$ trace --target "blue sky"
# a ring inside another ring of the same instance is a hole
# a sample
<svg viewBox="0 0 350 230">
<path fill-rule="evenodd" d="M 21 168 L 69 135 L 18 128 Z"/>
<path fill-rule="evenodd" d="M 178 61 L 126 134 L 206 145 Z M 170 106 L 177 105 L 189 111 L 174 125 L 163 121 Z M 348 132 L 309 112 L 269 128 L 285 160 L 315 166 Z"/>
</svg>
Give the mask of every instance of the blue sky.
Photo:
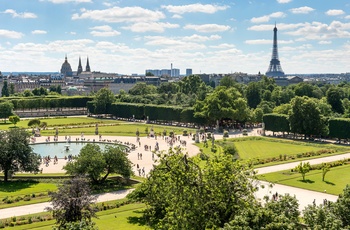
<svg viewBox="0 0 350 230">
<path fill-rule="evenodd" d="M 350 2 L 346 0 L 331 1 L 327 0 L 229 0 L 210 1 L 130 0 L 0 0 L 0 71 L 7 72 L 30 71 L 59 71 L 66 54 L 73 70 L 77 69 L 79 56 L 81 56 L 84 67 L 88 55 L 92 71 L 110 72 L 123 74 L 144 73 L 146 69 L 169 69 L 171 63 L 184 74 L 186 68 L 192 68 L 194 73 L 223 73 L 240 72 L 251 73 L 266 72 L 271 58 L 271 53 L 274 23 L 277 22 L 279 57 L 284 72 L 288 74 L 299 73 L 335 73 L 350 72 Z"/>
</svg>

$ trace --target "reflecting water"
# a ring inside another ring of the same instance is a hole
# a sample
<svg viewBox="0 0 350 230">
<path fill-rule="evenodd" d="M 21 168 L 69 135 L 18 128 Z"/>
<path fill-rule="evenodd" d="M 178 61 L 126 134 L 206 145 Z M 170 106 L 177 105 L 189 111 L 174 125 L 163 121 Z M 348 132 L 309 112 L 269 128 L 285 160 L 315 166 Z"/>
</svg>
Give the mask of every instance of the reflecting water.
<svg viewBox="0 0 350 230">
<path fill-rule="evenodd" d="M 82 147 L 83 147 L 88 143 L 69 143 L 63 142 L 65 143 L 48 143 L 32 144 L 31 147 L 32 147 L 34 152 L 41 155 L 42 156 L 46 156 L 50 155 L 52 159 L 55 155 L 59 158 L 64 158 L 65 156 L 68 157 L 68 155 L 77 156 L 79 153 Z M 98 145 L 99 145 L 102 150 L 104 150 L 105 146 L 108 145 L 114 145 L 116 144 L 98 143 L 94 143 Z"/>
</svg>

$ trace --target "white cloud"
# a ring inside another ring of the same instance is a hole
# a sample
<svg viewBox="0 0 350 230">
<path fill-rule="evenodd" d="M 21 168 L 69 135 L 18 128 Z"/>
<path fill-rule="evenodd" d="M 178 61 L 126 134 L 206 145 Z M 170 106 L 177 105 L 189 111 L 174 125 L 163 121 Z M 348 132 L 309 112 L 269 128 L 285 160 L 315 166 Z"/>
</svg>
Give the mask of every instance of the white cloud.
<svg viewBox="0 0 350 230">
<path fill-rule="evenodd" d="M 28 12 L 18 13 L 14 10 L 12 9 L 8 9 L 3 12 L 3 13 L 7 14 L 11 14 L 13 18 L 21 18 L 30 19 L 37 18 L 37 15 L 33 13 Z"/>
<path fill-rule="evenodd" d="M 290 2 L 293 0 L 277 0 L 277 2 L 281 4 L 285 4 Z"/>
<path fill-rule="evenodd" d="M 222 43 L 222 44 L 210 46 L 210 48 L 219 49 L 231 49 L 235 47 L 235 45 L 226 43 Z"/>
<path fill-rule="evenodd" d="M 267 15 L 259 17 L 253 17 L 251 20 L 252 23 L 260 23 L 267 22 L 272 18 L 282 18 L 286 16 L 287 15 L 282 12 L 275 12 L 268 15 Z"/>
<path fill-rule="evenodd" d="M 133 32 L 156 32 L 160 33 L 165 31 L 165 29 L 173 28 L 177 28 L 180 26 L 177 24 L 166 23 L 158 22 L 137 22 L 130 26 L 121 27 L 124 29 L 129 30 L 130 30 Z"/>
<path fill-rule="evenodd" d="M 23 34 L 19 32 L 8 30 L 6 30 L 0 29 L 0 37 L 2 37 L 14 39 L 19 39 L 23 37 Z"/>
<path fill-rule="evenodd" d="M 350 19 L 350 15 L 348 15 L 343 18 L 347 19 Z"/>
<path fill-rule="evenodd" d="M 327 24 L 319 22 L 305 23 L 303 27 L 301 27 L 294 31 L 286 32 L 286 34 L 294 36 L 299 36 L 304 39 L 309 40 L 328 40 L 332 38 L 350 38 L 350 23 L 344 23 L 337 21 L 333 21 L 329 24 Z"/>
<path fill-rule="evenodd" d="M 145 44 L 147 45 L 154 46 L 163 46 L 169 48 L 171 47 L 177 49 L 183 49 L 190 50 L 203 49 L 207 47 L 203 44 L 196 43 L 194 42 L 190 42 L 184 41 L 180 38 L 170 38 L 162 36 L 145 36 L 146 41 L 147 40 Z"/>
<path fill-rule="evenodd" d="M 94 30 L 90 32 L 90 34 L 96 37 L 109 37 L 116 36 L 120 35 L 120 32 L 112 29 L 113 28 L 107 25 L 102 25 L 104 26 L 97 26 L 90 28 L 90 30 Z"/>
<path fill-rule="evenodd" d="M 178 14 L 175 14 L 171 17 L 177 19 L 181 19 L 182 17 L 182 16 Z"/>
<path fill-rule="evenodd" d="M 101 25 L 103 26 L 97 26 L 89 28 L 92 30 L 110 31 L 112 30 L 112 27 L 108 25 Z"/>
<path fill-rule="evenodd" d="M 245 43 L 247 44 L 256 45 L 267 44 L 271 44 L 271 46 L 273 42 L 272 39 L 268 40 L 269 39 L 257 39 L 253 40 L 246 40 Z M 278 44 L 290 44 L 295 42 L 292 40 L 278 40 Z"/>
<path fill-rule="evenodd" d="M 55 4 L 71 3 L 92 3 L 92 0 L 47 0 L 45 1 L 51 2 Z M 46 0 L 42 0 L 40 1 L 44 1 Z"/>
<path fill-rule="evenodd" d="M 35 34 L 47 34 L 47 31 L 43 30 L 34 30 L 30 33 Z"/>
<path fill-rule="evenodd" d="M 230 26 L 214 24 L 205 24 L 199 25 L 189 24 L 185 26 L 184 25 L 184 29 L 192 29 L 198 32 L 221 32 L 229 30 L 231 28 Z"/>
<path fill-rule="evenodd" d="M 257 31 L 272 31 L 274 29 L 275 25 L 269 24 L 260 24 L 262 25 L 257 25 L 249 27 L 248 30 Z M 277 29 L 280 30 L 288 30 L 295 29 L 301 27 L 305 25 L 305 23 L 288 24 L 280 23 L 282 24 L 277 24 Z"/>
<path fill-rule="evenodd" d="M 186 36 L 182 38 L 182 40 L 187 41 L 200 42 L 213 40 L 217 40 L 221 39 L 221 36 L 217 35 L 206 36 L 196 35 L 198 34 L 194 34 L 190 36 Z"/>
<path fill-rule="evenodd" d="M 290 13 L 291 12 L 294 14 L 307 14 L 315 10 L 315 9 L 312 8 L 307 6 L 302 6 L 304 7 L 294 8 L 290 9 Z"/>
<path fill-rule="evenodd" d="M 181 5 L 177 6 L 171 5 L 162 5 L 161 8 L 165 9 L 172 13 L 179 14 L 190 13 L 194 13 L 198 12 L 211 14 L 216 13 L 216 12 L 221 10 L 225 10 L 229 8 L 229 6 L 225 5 L 223 6 L 208 4 L 203 5 L 205 4 L 195 3 L 197 4 Z"/>
<path fill-rule="evenodd" d="M 72 17 L 73 20 L 84 19 L 89 19 L 97 21 L 101 21 L 113 23 L 126 22 L 146 22 L 157 21 L 161 19 L 165 18 L 165 16 L 162 12 L 158 11 L 153 11 L 139 7 L 123 7 L 125 8 L 117 7 L 101 10 L 90 10 L 82 9 L 80 14 L 73 14 Z"/>
<path fill-rule="evenodd" d="M 331 16 L 336 16 L 345 14 L 346 13 L 342 10 L 334 9 L 330 9 L 332 10 L 328 10 L 326 13 L 326 15 Z"/>
<path fill-rule="evenodd" d="M 322 45 L 332 44 L 332 41 L 327 40 L 324 40 L 317 42 Z"/>
</svg>

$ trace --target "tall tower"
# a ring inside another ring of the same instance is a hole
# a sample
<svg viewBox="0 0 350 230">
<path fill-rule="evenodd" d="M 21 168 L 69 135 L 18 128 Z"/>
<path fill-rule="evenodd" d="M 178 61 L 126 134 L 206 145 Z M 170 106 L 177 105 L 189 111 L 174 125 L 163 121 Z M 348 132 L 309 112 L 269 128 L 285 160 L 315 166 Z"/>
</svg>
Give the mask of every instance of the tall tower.
<svg viewBox="0 0 350 230">
<path fill-rule="evenodd" d="M 278 56 L 277 37 L 277 28 L 275 23 L 275 26 L 273 30 L 274 32 L 273 45 L 272 56 L 269 67 L 266 73 L 266 76 L 273 77 L 280 77 L 284 76 L 284 73 L 280 64 L 280 62 Z"/>
<path fill-rule="evenodd" d="M 83 69 L 81 63 L 81 59 L 79 56 L 79 63 L 77 73 L 78 76 L 81 72 L 82 74 Z"/>
<path fill-rule="evenodd" d="M 91 72 L 90 66 L 89 63 L 89 58 L 87 57 L 86 71 L 87 72 Z"/>
</svg>

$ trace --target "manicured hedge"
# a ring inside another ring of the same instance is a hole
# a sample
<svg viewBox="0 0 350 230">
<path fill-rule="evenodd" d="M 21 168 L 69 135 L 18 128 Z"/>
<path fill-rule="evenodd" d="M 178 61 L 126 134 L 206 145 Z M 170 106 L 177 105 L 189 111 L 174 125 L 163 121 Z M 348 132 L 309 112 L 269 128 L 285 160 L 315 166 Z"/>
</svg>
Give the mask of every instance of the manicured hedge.
<svg viewBox="0 0 350 230">
<path fill-rule="evenodd" d="M 265 125 L 265 130 L 267 130 L 275 132 L 290 132 L 290 127 L 288 119 L 288 116 L 283 114 L 278 114 L 273 113 L 269 114 L 265 114 L 263 117 L 263 121 Z"/>
<path fill-rule="evenodd" d="M 340 118 L 333 118 L 329 120 L 329 136 L 335 138 L 341 139 L 345 139 L 350 138 L 350 119 Z"/>
</svg>

